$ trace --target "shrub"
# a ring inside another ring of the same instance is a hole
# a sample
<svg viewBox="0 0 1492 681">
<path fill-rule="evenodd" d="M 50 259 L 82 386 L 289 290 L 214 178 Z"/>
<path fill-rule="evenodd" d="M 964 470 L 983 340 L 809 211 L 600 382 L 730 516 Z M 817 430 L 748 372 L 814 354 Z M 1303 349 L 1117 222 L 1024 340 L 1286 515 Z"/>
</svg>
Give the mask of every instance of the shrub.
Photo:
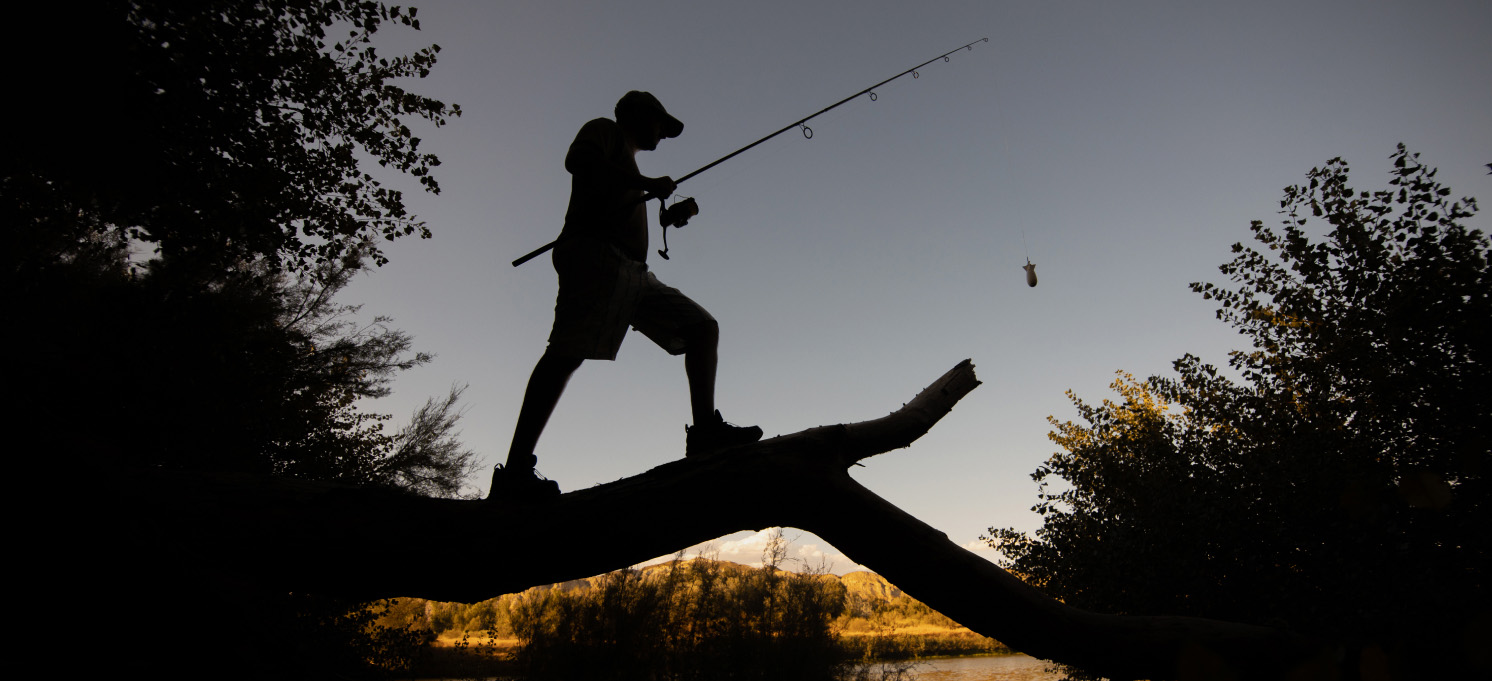
<svg viewBox="0 0 1492 681">
<path fill-rule="evenodd" d="M 685 562 L 680 556 L 664 568 L 647 573 L 629 569 L 605 575 L 596 588 L 566 592 L 555 589 L 531 590 L 513 601 L 510 612 L 513 630 L 523 643 L 514 656 L 525 678 L 537 680 L 605 677 L 612 679 L 831 679 L 841 677 L 850 667 L 829 626 L 844 608 L 844 588 L 820 579 L 815 571 L 793 573 L 779 568 L 783 555 L 780 533 L 769 546 L 763 569 L 742 568 L 702 556 Z"/>
</svg>

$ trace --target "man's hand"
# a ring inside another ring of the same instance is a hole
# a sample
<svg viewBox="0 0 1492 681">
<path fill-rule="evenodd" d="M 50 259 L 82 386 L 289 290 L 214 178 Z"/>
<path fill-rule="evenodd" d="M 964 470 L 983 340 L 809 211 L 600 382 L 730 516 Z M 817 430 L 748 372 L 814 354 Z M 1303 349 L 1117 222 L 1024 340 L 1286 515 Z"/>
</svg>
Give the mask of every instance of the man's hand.
<svg viewBox="0 0 1492 681">
<path fill-rule="evenodd" d="M 671 177 L 664 176 L 656 178 L 645 178 L 644 191 L 651 198 L 667 198 L 675 191 L 677 184 L 673 181 Z"/>
</svg>

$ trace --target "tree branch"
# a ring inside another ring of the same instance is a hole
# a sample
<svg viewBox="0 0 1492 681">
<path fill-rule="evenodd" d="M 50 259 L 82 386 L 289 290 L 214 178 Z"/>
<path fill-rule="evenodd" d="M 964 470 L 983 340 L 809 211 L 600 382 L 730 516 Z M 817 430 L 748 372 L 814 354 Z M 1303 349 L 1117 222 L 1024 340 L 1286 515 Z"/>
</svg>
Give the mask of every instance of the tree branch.
<svg viewBox="0 0 1492 681">
<path fill-rule="evenodd" d="M 401 596 L 472 602 L 538 585 L 585 577 L 622 568 L 736 531 L 776 526 L 798 527 L 818 534 L 861 564 L 872 567 L 903 590 L 968 627 L 1035 656 L 1076 665 L 1116 678 L 1175 678 L 1193 665 L 1218 664 L 1254 675 L 1276 675 L 1314 650 L 1299 638 L 1275 629 L 1192 618 L 1101 615 L 1075 609 L 1049 598 L 854 482 L 846 468 L 867 457 L 910 445 L 980 383 L 965 360 L 899 409 L 877 420 L 815 428 L 702 457 L 673 461 L 627 479 L 572 492 L 543 504 L 432 499 L 385 490 L 249 476 L 136 471 L 123 480 L 116 474 L 90 492 L 92 498 L 126 513 L 104 518 L 96 530 L 124 544 L 140 547 L 149 566 L 220 572 L 225 580 L 246 580 L 270 588 L 339 594 L 366 599 Z M 761 497 L 766 503 L 720 503 L 719 499 Z"/>
</svg>

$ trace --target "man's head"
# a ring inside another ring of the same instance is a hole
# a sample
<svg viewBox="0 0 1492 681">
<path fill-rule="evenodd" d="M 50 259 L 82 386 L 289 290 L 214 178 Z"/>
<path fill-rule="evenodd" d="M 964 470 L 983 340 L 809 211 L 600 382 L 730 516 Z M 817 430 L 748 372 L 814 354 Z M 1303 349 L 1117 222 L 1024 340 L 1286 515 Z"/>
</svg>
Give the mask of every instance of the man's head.
<svg viewBox="0 0 1492 681">
<path fill-rule="evenodd" d="M 630 91 L 619 100 L 614 109 L 617 123 L 634 136 L 640 149 L 649 150 L 656 148 L 658 141 L 664 138 L 673 138 L 682 133 L 683 123 L 668 113 L 658 99 L 649 93 L 640 91 Z"/>
</svg>

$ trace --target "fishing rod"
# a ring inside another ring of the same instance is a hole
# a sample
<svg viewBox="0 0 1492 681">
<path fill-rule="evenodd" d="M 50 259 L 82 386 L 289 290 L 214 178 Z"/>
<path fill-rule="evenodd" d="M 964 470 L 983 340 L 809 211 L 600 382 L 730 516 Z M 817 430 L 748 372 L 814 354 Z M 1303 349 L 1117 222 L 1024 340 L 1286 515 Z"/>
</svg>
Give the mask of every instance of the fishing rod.
<svg viewBox="0 0 1492 681">
<path fill-rule="evenodd" d="M 675 180 L 675 185 L 679 185 L 692 178 L 753 148 L 793 128 L 801 128 L 805 139 L 813 139 L 813 130 L 805 123 L 867 93 L 872 102 L 878 99 L 875 89 L 908 74 L 912 75 L 914 79 L 920 77 L 918 70 L 940 59 L 948 63 L 951 55 L 961 50 L 972 51 L 973 45 L 990 40 L 986 37 L 951 50 L 868 87 L 806 117 L 792 123 Z M 691 217 L 699 212 L 694 199 L 689 199 L 670 209 L 660 206 L 660 215 L 666 248 L 666 231 L 668 226 L 683 227 Z M 512 266 L 517 267 L 553 248 L 557 243 L 557 239 L 513 261 Z M 642 197 L 642 202 L 657 198 L 662 203 L 666 196 L 650 194 Z M 666 251 L 659 251 L 660 255 L 667 259 Z"/>
</svg>

